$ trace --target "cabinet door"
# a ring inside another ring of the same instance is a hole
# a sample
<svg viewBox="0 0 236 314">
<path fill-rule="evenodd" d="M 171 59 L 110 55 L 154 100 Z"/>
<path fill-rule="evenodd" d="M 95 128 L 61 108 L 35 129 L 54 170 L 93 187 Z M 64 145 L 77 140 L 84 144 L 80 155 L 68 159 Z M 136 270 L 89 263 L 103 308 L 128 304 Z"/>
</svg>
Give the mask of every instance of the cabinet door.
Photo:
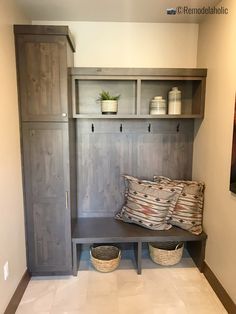
<svg viewBox="0 0 236 314">
<path fill-rule="evenodd" d="M 69 185 L 69 176 L 68 127 L 67 123 L 23 123 L 23 141 L 24 173 L 26 216 L 27 242 L 28 248 L 28 265 L 31 272 L 37 274 L 51 272 L 64 273 L 71 271 L 71 245 Z"/>
<path fill-rule="evenodd" d="M 65 36 L 45 35 L 16 35 L 16 45 L 19 91 L 19 95 L 22 121 L 68 121 L 67 67 L 67 42 Z"/>
</svg>

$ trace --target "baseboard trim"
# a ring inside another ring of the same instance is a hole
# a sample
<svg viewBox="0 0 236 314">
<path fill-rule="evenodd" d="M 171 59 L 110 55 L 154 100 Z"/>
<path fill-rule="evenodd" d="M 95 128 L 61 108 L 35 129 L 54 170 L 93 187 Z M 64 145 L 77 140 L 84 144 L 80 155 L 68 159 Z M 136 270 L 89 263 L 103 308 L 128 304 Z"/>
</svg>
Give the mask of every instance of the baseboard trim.
<svg viewBox="0 0 236 314">
<path fill-rule="evenodd" d="M 229 314 L 236 314 L 236 305 L 226 291 L 215 275 L 207 264 L 204 261 L 203 268 L 203 273 L 209 283 L 218 297 L 221 302 L 222 303 Z"/>
<path fill-rule="evenodd" d="M 11 299 L 4 313 L 5 314 L 13 314 L 15 313 L 25 291 L 29 282 L 31 277 L 27 270 L 26 271 L 22 277 Z"/>
</svg>

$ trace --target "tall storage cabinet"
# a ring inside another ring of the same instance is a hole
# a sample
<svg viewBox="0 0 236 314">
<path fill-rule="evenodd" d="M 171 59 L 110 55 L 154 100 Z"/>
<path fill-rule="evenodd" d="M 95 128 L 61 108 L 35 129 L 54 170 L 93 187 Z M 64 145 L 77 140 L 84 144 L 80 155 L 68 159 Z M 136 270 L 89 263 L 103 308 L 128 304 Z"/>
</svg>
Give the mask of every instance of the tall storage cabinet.
<svg viewBox="0 0 236 314">
<path fill-rule="evenodd" d="M 24 188 L 27 253 L 28 268 L 32 275 L 63 274 L 70 274 L 72 269 L 71 250 L 71 219 L 76 211 L 75 162 L 75 154 L 74 125 L 69 97 L 68 74 L 68 67 L 73 66 L 73 56 L 74 46 L 67 27 L 59 26 L 16 25 L 14 28 L 15 36 L 18 79 L 19 109 L 21 125 L 22 153 Z"/>
</svg>

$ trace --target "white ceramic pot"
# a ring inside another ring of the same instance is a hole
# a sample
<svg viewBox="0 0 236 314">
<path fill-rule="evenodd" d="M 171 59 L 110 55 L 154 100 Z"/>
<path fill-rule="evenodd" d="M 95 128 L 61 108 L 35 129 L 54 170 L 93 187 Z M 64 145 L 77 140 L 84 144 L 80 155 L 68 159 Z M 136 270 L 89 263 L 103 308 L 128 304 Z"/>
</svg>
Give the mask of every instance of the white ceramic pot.
<svg viewBox="0 0 236 314">
<path fill-rule="evenodd" d="M 102 114 L 116 114 L 118 110 L 118 101 L 116 100 L 105 100 L 101 101 L 101 108 Z"/>
</svg>

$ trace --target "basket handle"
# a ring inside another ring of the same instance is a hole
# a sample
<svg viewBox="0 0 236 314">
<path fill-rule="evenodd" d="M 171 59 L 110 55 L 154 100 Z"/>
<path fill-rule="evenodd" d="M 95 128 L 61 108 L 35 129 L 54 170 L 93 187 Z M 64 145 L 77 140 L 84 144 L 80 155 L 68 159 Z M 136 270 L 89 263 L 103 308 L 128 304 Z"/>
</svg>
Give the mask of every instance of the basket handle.
<svg viewBox="0 0 236 314">
<path fill-rule="evenodd" d="M 94 248 L 92 245 L 90 248 L 90 257 L 94 257 L 92 255 L 92 253 L 94 249 Z M 117 257 L 118 258 L 122 257 L 121 256 L 121 251 L 119 248 L 119 253 Z"/>
<path fill-rule="evenodd" d="M 90 252 L 89 250 L 90 256 L 91 257 L 93 257 L 93 252 L 96 247 L 95 248 L 92 244 L 90 247 Z"/>
<path fill-rule="evenodd" d="M 175 248 L 176 251 L 182 244 L 183 246 L 183 243 L 181 242 L 177 244 Z"/>
</svg>

